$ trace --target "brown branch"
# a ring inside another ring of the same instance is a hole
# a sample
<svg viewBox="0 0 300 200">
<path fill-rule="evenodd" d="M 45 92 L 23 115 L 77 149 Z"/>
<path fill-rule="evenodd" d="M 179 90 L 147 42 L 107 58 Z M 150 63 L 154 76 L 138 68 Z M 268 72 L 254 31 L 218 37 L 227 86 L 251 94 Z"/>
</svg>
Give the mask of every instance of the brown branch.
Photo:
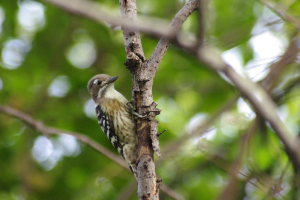
<svg viewBox="0 0 300 200">
<path fill-rule="evenodd" d="M 157 104 L 153 102 L 153 98 L 152 91 L 153 81 L 159 65 L 170 43 L 166 38 L 162 38 L 148 61 L 145 60 L 140 39 L 139 33 L 132 28 L 124 27 L 123 32 L 127 57 L 125 64 L 130 71 L 132 75 L 133 82 L 132 97 L 135 111 L 143 115 L 148 114 L 147 119 L 138 119 L 137 122 L 138 150 L 137 160 L 138 194 L 139 199 L 158 199 L 159 188 L 161 184 L 155 171 L 153 152 L 158 156 L 160 156 L 160 152 L 158 136 L 158 121 L 155 120 L 155 116 L 159 114 L 160 110 L 156 108 Z M 177 34 L 183 23 L 187 18 L 198 6 L 198 1 L 192 0 L 183 7 L 176 15 L 168 29 L 174 34 Z M 136 6 L 135 0 L 120 0 L 120 8 L 123 17 L 131 20 L 135 23 L 137 21 Z"/>
<path fill-rule="evenodd" d="M 194 11 L 198 9 L 199 4 L 199 0 L 190 0 L 189 2 L 185 4 L 183 8 L 179 10 L 179 11 L 175 16 L 171 23 L 168 27 L 168 30 L 173 30 L 174 35 L 177 35 L 178 32 L 181 28 L 183 24 L 186 20 Z M 154 77 L 157 71 L 158 67 L 162 60 L 167 50 L 170 45 L 170 41 L 173 38 L 169 37 L 162 37 L 158 43 L 155 49 L 150 57 L 148 63 L 148 67 L 152 70 L 148 72 L 151 73 L 151 76 Z"/>
<path fill-rule="evenodd" d="M 276 112 L 276 105 L 270 97 L 262 87 L 257 84 L 252 82 L 246 77 L 241 76 L 233 70 L 231 66 L 227 65 L 218 55 L 216 55 L 213 49 L 207 46 L 205 48 L 204 46 L 198 51 L 197 55 L 198 59 L 216 71 L 220 72 L 225 74 L 236 87 L 251 103 L 257 111 L 259 113 L 263 116 L 265 120 L 269 122 L 274 131 L 280 139 L 284 145 L 287 153 L 294 165 L 300 167 L 299 141 L 291 137 L 291 135 L 283 123 L 278 116 Z"/>
<path fill-rule="evenodd" d="M 19 111 L 13 108 L 6 106 L 1 106 L 0 104 L 0 112 L 4 113 L 17 118 L 24 122 L 25 123 L 38 132 L 39 132 L 47 136 L 52 135 L 58 135 L 63 133 L 71 135 L 75 137 L 75 138 L 83 143 L 88 145 L 97 151 L 101 153 L 124 168 L 128 170 L 129 170 L 128 165 L 118 156 L 111 152 L 107 149 L 92 139 L 85 135 L 77 132 L 75 132 L 59 129 L 52 127 L 44 125 L 43 122 L 40 121 L 33 118 L 29 115 L 25 113 Z"/>
<path fill-rule="evenodd" d="M 144 61 L 145 57 L 142 46 L 141 39 L 139 32 L 135 29 L 126 25 L 123 25 L 122 27 L 124 39 L 125 47 L 126 54 L 130 54 L 128 53 L 133 52 L 140 57 L 141 60 Z M 121 16 L 126 20 L 130 21 L 131 25 L 137 23 L 137 14 L 136 1 L 134 0 L 119 0 Z"/>
<path fill-rule="evenodd" d="M 154 151 L 152 147 L 150 135 L 151 129 L 151 124 L 155 122 L 155 113 L 147 115 L 147 119 L 138 118 L 136 122 L 138 144 L 137 147 L 137 160 L 136 158 L 137 166 L 136 175 L 138 183 L 137 195 L 140 200 L 159 200 L 159 190 L 160 186 L 158 177 L 156 174 L 154 160 Z M 126 27 L 122 27 L 124 39 L 126 55 L 126 62 L 125 64 L 131 73 L 133 82 L 132 93 L 132 99 L 135 112 L 143 115 L 147 112 L 156 108 L 149 108 L 154 104 L 152 96 L 147 95 L 144 91 L 153 89 L 146 83 L 149 79 L 145 79 L 145 74 L 142 70 L 144 67 L 145 59 L 139 33 L 134 29 Z M 123 18 L 131 20 L 133 24 L 137 22 L 137 15 L 136 0 L 119 0 L 121 13 Z M 148 99 L 152 104 L 145 104 L 144 99 Z"/>
<path fill-rule="evenodd" d="M 122 17 L 118 17 L 110 14 L 102 10 L 100 4 L 91 1 L 77 0 L 37 0 L 37 1 L 49 3 L 54 5 L 68 12 L 85 17 L 102 24 L 105 22 L 109 24 L 113 27 L 120 26 L 125 27 L 132 30 L 139 30 L 143 32 L 148 33 L 152 35 L 160 36 L 173 37 L 174 35 L 172 30 L 165 28 L 168 26 L 168 22 L 164 20 L 155 18 L 147 17 L 143 17 L 143 20 L 138 22 L 132 23 L 131 19 L 125 19 Z"/>
<path fill-rule="evenodd" d="M 107 149 L 89 137 L 81 133 L 69 131 L 68 130 L 58 129 L 57 128 L 44 125 L 41 121 L 35 119 L 29 115 L 25 113 L 10 107 L 0 105 L 0 112 L 9 115 L 18 119 L 19 119 L 32 128 L 38 132 L 43 134 L 47 136 L 52 135 L 68 134 L 73 136 L 78 140 L 87 145 L 91 147 L 95 150 L 107 157 L 128 171 L 130 171 L 126 162 L 117 155 L 111 152 Z M 164 192 L 171 197 L 175 199 L 180 195 L 178 194 L 174 191 L 166 186 L 163 185 L 162 191 Z"/>
<path fill-rule="evenodd" d="M 194 55 L 202 62 L 209 66 L 214 70 L 225 74 L 242 94 L 248 99 L 255 108 L 269 123 L 284 145 L 289 156 L 294 166 L 300 167 L 300 157 L 298 149 L 298 141 L 291 137 L 289 132 L 279 118 L 276 112 L 276 106 L 272 100 L 264 90 L 258 85 L 252 82 L 247 78 L 242 77 L 238 74 L 217 55 L 212 48 L 205 46 L 201 47 L 199 51 L 195 51 L 192 47 L 181 42 L 177 42 L 179 46 L 190 50 L 190 52 Z M 86 16 L 97 21 L 103 20 L 106 16 L 100 18 L 98 14 L 96 18 L 95 10 L 86 9 L 80 0 L 80 6 L 71 7 L 76 0 L 43 0 L 60 6 L 69 11 Z M 156 34 L 172 38 L 172 34 L 164 34 L 167 32 L 159 31 L 152 31 L 156 26 L 148 27 L 146 28 L 135 23 L 127 22 L 120 22 L 119 25 L 126 27 L 130 27 L 134 30 L 138 30 L 156 35 Z M 144 84 L 141 89 L 147 89 L 152 95 L 152 87 L 154 75 L 149 81 L 149 76 L 144 76 L 148 74 L 144 72 L 139 77 L 139 81 Z M 265 4 L 271 8 L 285 20 L 294 24 L 296 28 L 300 29 L 299 22 L 289 15 L 281 11 L 277 10 L 269 4 Z M 149 106 L 153 102 L 153 98 L 140 98 L 141 102 L 141 106 Z M 156 71 L 155 67 L 148 67 L 149 72 L 154 69 Z M 108 23 L 117 24 L 112 21 L 107 21 Z M 155 61 L 161 62 L 161 58 Z M 96 10 L 99 14 L 98 8 Z M 137 79 L 135 83 L 138 83 Z M 86 13 L 91 13 L 90 15 Z"/>
<path fill-rule="evenodd" d="M 139 174 L 141 178 L 144 177 L 144 184 L 149 186 L 147 191 L 139 194 L 140 199 L 152 193 L 158 198 L 159 181 L 157 176 L 155 174 L 155 169 L 153 159 L 153 149 L 158 156 L 160 156 L 157 134 L 157 127 L 158 123 L 155 119 L 155 116 L 160 113 L 160 110 L 156 109 L 156 105 L 153 101 L 152 94 L 152 90 L 153 80 L 158 66 L 160 62 L 156 62 L 156 68 L 154 71 L 152 66 L 149 67 L 149 63 L 146 63 L 138 30 L 157 36 L 165 36 L 165 38 L 174 38 L 174 36 L 181 27 L 182 24 L 186 19 L 194 10 L 193 10 L 188 14 L 182 12 L 183 16 L 176 15 L 174 22 L 181 24 L 177 27 L 177 24 L 173 24 L 165 31 L 165 25 L 161 23 L 161 20 L 148 20 L 147 23 L 143 22 L 137 22 L 136 5 L 135 0 L 120 0 L 120 7 L 122 15 L 122 19 L 120 18 L 112 17 L 102 12 L 96 4 L 87 1 L 69 0 L 42 0 L 42 1 L 51 3 L 60 7 L 67 11 L 87 17 L 98 22 L 104 21 L 114 26 L 121 25 L 123 30 L 125 49 L 127 56 L 127 65 L 132 74 L 133 82 L 133 90 L 132 97 L 134 104 L 135 111 L 139 113 L 148 113 L 148 120 L 138 119 L 137 124 L 137 133 L 139 142 L 138 153 L 138 163 L 144 159 L 145 163 L 138 167 L 143 171 L 147 165 L 146 175 Z M 137 57 L 141 60 L 133 65 L 130 61 L 129 57 Z M 142 192 L 143 189 L 142 184 L 138 184 Z M 148 133 L 151 132 L 152 144 Z M 153 178 L 152 180 L 148 179 L 149 175 Z M 178 29 L 174 32 L 173 27 Z M 143 156 L 149 157 L 146 160 Z M 197 2 L 194 0 L 190 1 L 193 2 Z M 184 20 L 181 22 L 178 20 Z"/>
<path fill-rule="evenodd" d="M 200 48 L 201 44 L 202 46 L 205 40 L 205 30 L 206 28 L 205 21 L 204 17 L 206 16 L 207 2 L 207 0 L 198 0 L 198 5 L 199 3 L 198 10 L 198 14 L 199 12 L 198 19 L 199 19 L 198 26 L 198 36 L 197 47 Z"/>
</svg>

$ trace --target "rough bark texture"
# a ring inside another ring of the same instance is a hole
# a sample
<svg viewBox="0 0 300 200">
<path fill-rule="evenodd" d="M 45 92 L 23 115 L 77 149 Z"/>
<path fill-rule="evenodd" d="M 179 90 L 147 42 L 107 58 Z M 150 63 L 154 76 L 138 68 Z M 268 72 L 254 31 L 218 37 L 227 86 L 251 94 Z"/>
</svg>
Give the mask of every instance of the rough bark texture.
<svg viewBox="0 0 300 200">
<path fill-rule="evenodd" d="M 159 189 L 158 178 L 155 171 L 155 167 L 153 155 L 154 154 L 150 134 L 152 121 L 156 124 L 155 118 L 156 114 L 159 114 L 158 110 L 152 105 L 154 105 L 152 94 L 152 88 L 153 78 L 152 80 L 148 77 L 146 72 L 147 64 L 142 47 L 140 36 L 138 31 L 126 28 L 122 28 L 124 37 L 125 49 L 127 56 L 126 62 L 124 63 L 132 74 L 133 85 L 132 92 L 132 100 L 134 107 L 134 111 L 142 115 L 147 115 L 147 118 L 138 118 L 137 123 L 138 150 L 137 161 L 137 166 L 138 190 L 137 192 L 139 199 L 159 199 Z M 134 24 L 137 20 L 136 4 L 135 0 L 119 0 L 122 17 L 132 20 Z"/>
<path fill-rule="evenodd" d="M 125 45 L 125 48 L 126 54 L 133 52 L 137 55 L 144 61 L 145 59 L 144 53 L 142 48 L 140 35 L 138 31 L 130 28 L 122 27 Z M 132 22 L 137 22 L 137 14 L 136 1 L 134 0 L 120 0 L 119 3 L 122 17 L 134 21 Z"/>
<path fill-rule="evenodd" d="M 145 200 L 150 199 L 159 199 L 159 193 L 157 187 L 158 183 L 160 182 L 157 177 L 155 173 L 154 175 L 153 172 L 151 169 L 155 168 L 153 160 L 150 156 L 143 156 L 140 161 L 140 163 L 138 166 L 138 177 L 141 179 L 142 183 L 143 184 L 138 184 L 138 189 L 137 194 L 138 192 L 139 199 Z M 151 177 L 155 177 L 154 179 Z"/>
<path fill-rule="evenodd" d="M 137 122 L 138 148 L 137 162 L 138 166 L 138 195 L 139 199 L 158 199 L 160 183 L 161 182 L 155 172 L 155 168 L 153 156 L 154 152 L 157 156 L 161 155 L 159 147 L 158 121 L 155 120 L 155 116 L 159 114 L 161 110 L 156 108 L 157 104 L 153 101 L 152 88 L 155 75 L 160 64 L 170 44 L 170 38 L 163 37 L 159 42 L 149 60 L 150 61 L 146 61 L 142 48 L 139 32 L 135 30 L 131 30 L 127 28 L 122 28 L 124 37 L 125 49 L 127 56 L 126 62 L 124 63 L 132 74 L 133 85 L 132 92 L 132 100 L 135 112 L 136 112 L 142 115 L 147 115 L 146 119 L 138 119 Z M 173 20 L 168 29 L 173 31 L 174 35 L 179 31 L 183 23 L 191 13 L 198 8 L 198 0 L 192 0 L 187 3 L 176 15 Z M 136 4 L 135 0 L 120 0 L 120 7 L 122 16 L 135 22 L 137 21 Z"/>
<path fill-rule="evenodd" d="M 155 172 L 155 167 L 154 160 L 153 156 L 154 152 L 150 135 L 151 130 L 152 131 L 157 134 L 157 125 L 156 130 L 152 128 L 152 123 L 158 123 L 155 119 L 155 117 L 160 111 L 154 107 L 158 104 L 153 102 L 152 93 L 150 97 L 145 91 L 152 90 L 152 84 L 149 90 L 149 86 L 147 83 L 149 79 L 141 79 L 144 67 L 148 62 L 143 62 L 139 56 L 132 52 L 128 52 L 125 64 L 130 71 L 132 75 L 133 79 L 133 97 L 134 111 L 142 115 L 148 116 L 144 119 L 139 118 L 137 121 L 138 152 L 137 158 L 138 170 L 137 168 L 138 180 L 138 195 L 139 199 L 158 199 L 159 189 L 159 184 L 157 186 L 158 178 Z M 149 100 L 150 104 L 146 104 Z"/>
<path fill-rule="evenodd" d="M 174 36 L 176 36 L 178 31 L 181 29 L 182 25 L 191 14 L 197 9 L 199 5 L 199 1 L 197 0 L 191 0 L 177 13 L 168 28 L 168 29 L 173 31 L 174 32 Z M 170 45 L 170 40 L 173 38 L 162 37 L 156 47 L 154 51 L 150 57 L 148 63 L 149 72 L 155 75 L 157 71 L 158 67 L 162 60 L 167 50 Z"/>
<path fill-rule="evenodd" d="M 141 115 L 146 115 L 146 117 L 137 119 L 138 154 L 137 156 L 138 194 L 139 199 L 159 199 L 159 189 L 161 186 L 161 181 L 156 174 L 154 160 L 154 151 L 157 156 L 161 155 L 159 146 L 158 121 L 154 120 L 156 115 L 160 114 L 161 110 L 156 108 L 157 104 L 153 100 L 152 89 L 153 83 L 158 67 L 162 60 L 170 44 L 171 37 L 164 37 L 160 40 L 148 62 L 145 58 L 141 43 L 141 39 L 138 31 L 126 27 L 122 27 L 124 39 L 125 49 L 127 55 L 125 64 L 132 75 L 133 86 L 132 89 L 132 103 L 135 111 Z M 177 13 L 167 30 L 171 30 L 175 36 L 188 16 L 197 9 L 199 4 L 198 0 L 191 0 Z M 121 13 L 123 18 L 131 20 L 133 23 L 137 22 L 137 15 L 136 0 L 119 0 Z"/>
</svg>

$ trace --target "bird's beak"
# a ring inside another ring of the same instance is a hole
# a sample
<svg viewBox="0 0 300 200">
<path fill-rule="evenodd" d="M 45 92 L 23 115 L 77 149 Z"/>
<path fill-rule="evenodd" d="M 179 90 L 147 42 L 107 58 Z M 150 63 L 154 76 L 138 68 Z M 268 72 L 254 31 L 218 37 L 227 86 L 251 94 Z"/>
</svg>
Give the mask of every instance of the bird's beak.
<svg viewBox="0 0 300 200">
<path fill-rule="evenodd" d="M 108 80 L 107 84 L 115 82 L 118 78 L 118 76 L 114 76 L 116 77 L 111 77 L 109 81 Z"/>
</svg>

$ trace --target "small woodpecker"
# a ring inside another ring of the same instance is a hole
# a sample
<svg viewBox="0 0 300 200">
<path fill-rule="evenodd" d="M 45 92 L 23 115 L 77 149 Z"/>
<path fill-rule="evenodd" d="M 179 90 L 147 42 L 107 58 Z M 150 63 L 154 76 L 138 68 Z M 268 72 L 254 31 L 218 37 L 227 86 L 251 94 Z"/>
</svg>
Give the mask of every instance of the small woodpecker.
<svg viewBox="0 0 300 200">
<path fill-rule="evenodd" d="M 89 80 L 87 87 L 95 103 L 95 109 L 99 125 L 101 126 L 101 128 L 111 142 L 113 146 L 117 149 L 120 155 L 125 159 L 134 175 L 136 176 L 136 164 L 137 144 L 136 127 L 134 121 L 132 117 L 132 109 L 129 105 L 128 101 L 122 94 L 115 90 L 114 83 L 119 76 L 111 77 L 105 74 L 98 74 Z"/>
</svg>

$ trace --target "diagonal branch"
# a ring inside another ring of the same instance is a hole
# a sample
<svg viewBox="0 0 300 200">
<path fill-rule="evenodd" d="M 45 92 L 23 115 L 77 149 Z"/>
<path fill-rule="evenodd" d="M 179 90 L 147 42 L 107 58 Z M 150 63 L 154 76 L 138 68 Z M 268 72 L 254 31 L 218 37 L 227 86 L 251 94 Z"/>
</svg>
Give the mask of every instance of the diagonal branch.
<svg viewBox="0 0 300 200">
<path fill-rule="evenodd" d="M 257 84 L 250 81 L 247 77 L 243 77 L 233 70 L 233 68 L 227 64 L 216 54 L 212 48 L 205 46 L 207 47 L 203 47 L 199 50 L 197 55 L 198 59 L 207 65 L 214 70 L 225 74 L 235 86 L 251 103 L 257 111 L 263 116 L 266 121 L 268 121 L 273 129 L 284 145 L 287 153 L 294 165 L 300 167 L 299 141 L 294 139 L 278 116 L 276 112 L 276 105 L 271 98 L 262 87 Z"/>
<path fill-rule="evenodd" d="M 249 142 L 249 140 L 251 136 L 256 130 L 258 126 L 258 119 L 256 118 L 257 119 L 253 121 L 250 127 L 246 132 L 246 133 L 241 136 L 239 143 L 240 149 L 239 147 L 239 152 L 235 160 L 231 165 L 228 170 L 232 173 L 229 173 L 231 176 L 229 181 L 227 185 L 224 189 L 220 196 L 219 196 L 218 200 L 225 200 L 229 199 L 233 200 L 238 198 L 236 198 L 236 191 L 235 193 L 238 183 L 238 177 L 243 158 L 243 155 L 246 150 L 247 142 Z"/>
<path fill-rule="evenodd" d="M 29 115 L 13 108 L 6 106 L 1 106 L 0 104 L 0 112 L 4 113 L 17 118 L 24 122 L 25 123 L 38 132 L 39 132 L 47 136 L 52 135 L 58 135 L 63 133 L 71 135 L 83 143 L 88 145 L 97 151 L 101 153 L 124 168 L 129 170 L 127 164 L 118 156 L 111 152 L 107 149 L 92 139 L 85 135 L 77 132 L 75 132 L 59 129 L 52 127 L 44 125 L 43 122 L 40 121 L 33 118 Z"/>
<path fill-rule="evenodd" d="M 267 92 L 269 92 L 273 89 L 276 82 L 276 80 L 282 72 L 283 70 L 286 66 L 287 65 L 291 63 L 297 58 L 299 46 L 299 38 L 297 37 L 293 37 L 295 38 L 292 38 L 288 47 L 285 52 L 282 56 L 281 59 L 271 65 L 270 68 L 271 70 L 267 77 L 262 81 L 262 85 L 266 88 Z"/>
<path fill-rule="evenodd" d="M 265 0 L 257 0 L 272 10 L 281 18 L 285 21 L 290 23 L 294 25 L 297 29 L 300 29 L 300 21 L 296 17 L 292 15 L 287 12 L 287 9 L 283 9 L 283 5 L 277 6 L 279 5 L 272 5 L 269 3 L 265 2 Z"/>
<path fill-rule="evenodd" d="M 156 35 L 160 36 L 162 35 L 172 37 L 170 36 L 174 36 L 173 30 L 169 29 L 167 30 L 168 23 L 164 20 L 150 17 L 143 17 L 143 20 L 138 22 L 132 23 L 131 19 L 125 19 L 122 17 L 118 17 L 110 14 L 102 10 L 100 4 L 91 1 L 77 0 L 37 0 L 37 1 L 49 3 L 54 5 L 68 12 L 85 17 L 102 24 L 105 22 L 109 24 L 113 27 L 118 26 L 129 28 L 132 30 L 139 30 L 145 33 L 148 33 L 152 35 Z"/>
<path fill-rule="evenodd" d="M 174 35 L 177 35 L 178 31 L 181 29 L 183 24 L 187 19 L 194 11 L 198 9 L 199 5 L 199 1 L 197 0 L 190 0 L 189 2 L 185 4 L 183 8 L 181 8 L 177 14 L 176 14 L 171 23 L 168 27 L 168 30 L 172 30 Z M 155 49 L 149 59 L 148 63 L 149 69 L 151 69 L 150 74 L 154 77 L 161 62 L 167 50 L 170 45 L 170 37 L 163 36 L 158 43 Z"/>
<path fill-rule="evenodd" d="M 66 130 L 58 129 L 57 128 L 44 125 L 41 121 L 35 119 L 29 115 L 25 113 L 10 107 L 0 105 L 0 112 L 9 115 L 18 119 L 19 119 L 32 128 L 38 132 L 43 134 L 47 136 L 51 135 L 68 134 L 73 136 L 78 140 L 87 145 L 91 147 L 95 150 L 107 157 L 128 171 L 130 171 L 127 164 L 126 164 L 124 160 L 107 149 L 89 137 L 81 133 Z M 171 197 L 175 199 L 176 199 L 181 196 L 179 194 L 171 189 L 164 185 L 161 189 L 164 192 Z"/>
<path fill-rule="evenodd" d="M 182 146 L 183 143 L 194 137 L 200 136 L 211 127 L 214 122 L 221 114 L 230 109 L 236 104 L 236 102 L 240 96 L 241 95 L 237 95 L 233 97 L 229 100 L 230 101 L 225 102 L 219 109 L 210 115 L 208 119 L 202 122 L 198 125 L 190 132 L 184 135 L 184 137 L 170 142 L 165 145 L 163 151 L 164 155 L 164 159 L 160 159 L 157 164 L 158 165 L 164 160 L 165 160 L 168 154 L 176 152 L 177 149 L 178 151 L 178 147 Z"/>
</svg>

